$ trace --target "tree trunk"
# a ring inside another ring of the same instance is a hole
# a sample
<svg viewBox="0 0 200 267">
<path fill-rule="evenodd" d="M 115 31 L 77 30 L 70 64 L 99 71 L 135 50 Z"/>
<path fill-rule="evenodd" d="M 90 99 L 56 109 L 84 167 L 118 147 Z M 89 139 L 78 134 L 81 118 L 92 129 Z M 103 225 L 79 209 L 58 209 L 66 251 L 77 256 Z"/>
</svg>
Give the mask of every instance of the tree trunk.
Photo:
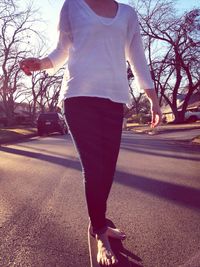
<svg viewBox="0 0 200 267">
<path fill-rule="evenodd" d="M 185 113 L 183 110 L 179 111 L 178 110 L 174 110 L 173 112 L 175 117 L 174 123 L 175 123 L 179 124 L 184 123 L 184 119 Z"/>
</svg>

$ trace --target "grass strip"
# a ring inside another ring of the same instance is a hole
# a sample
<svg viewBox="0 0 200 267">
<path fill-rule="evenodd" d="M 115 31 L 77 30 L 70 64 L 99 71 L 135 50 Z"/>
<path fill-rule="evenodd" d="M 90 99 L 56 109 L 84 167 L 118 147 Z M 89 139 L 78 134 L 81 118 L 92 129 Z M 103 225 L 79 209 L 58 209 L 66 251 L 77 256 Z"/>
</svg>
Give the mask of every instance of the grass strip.
<svg viewBox="0 0 200 267">
<path fill-rule="evenodd" d="M 23 128 L 21 127 L 17 128 L 11 127 L 9 128 L 1 128 L 0 131 L 0 143 L 2 144 L 4 143 L 16 141 L 24 138 L 34 136 L 36 133 L 36 129 L 34 128 Z"/>
</svg>

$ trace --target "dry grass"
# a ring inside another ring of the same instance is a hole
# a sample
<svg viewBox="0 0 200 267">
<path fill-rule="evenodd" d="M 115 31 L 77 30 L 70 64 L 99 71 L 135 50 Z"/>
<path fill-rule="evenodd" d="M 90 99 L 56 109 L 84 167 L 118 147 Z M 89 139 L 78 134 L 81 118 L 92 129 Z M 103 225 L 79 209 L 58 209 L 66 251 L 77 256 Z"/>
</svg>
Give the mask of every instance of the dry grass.
<svg viewBox="0 0 200 267">
<path fill-rule="evenodd" d="M 26 137 L 28 137 L 36 134 L 36 129 L 34 128 L 29 128 L 17 127 L 12 127 L 8 128 L 7 127 L 3 128 L 0 128 L 0 141 L 1 145 L 3 143 L 11 142 L 22 139 Z"/>
</svg>

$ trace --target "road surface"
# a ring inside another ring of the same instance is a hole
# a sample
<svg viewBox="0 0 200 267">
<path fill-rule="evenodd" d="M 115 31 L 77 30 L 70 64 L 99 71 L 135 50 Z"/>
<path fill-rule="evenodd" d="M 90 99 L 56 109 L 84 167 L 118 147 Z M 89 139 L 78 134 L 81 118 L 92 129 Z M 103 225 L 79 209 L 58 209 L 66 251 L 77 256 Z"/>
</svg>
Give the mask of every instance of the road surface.
<svg viewBox="0 0 200 267">
<path fill-rule="evenodd" d="M 0 267 L 10 266 L 37 267 L 89 267 L 89 258 L 87 242 L 87 230 L 88 222 L 81 171 L 76 152 L 69 136 L 54 135 L 43 138 L 35 138 L 30 141 L 0 147 Z M 123 243 L 126 252 L 132 260 L 132 267 L 142 266 L 147 267 L 200 267 L 200 146 L 154 136 L 142 135 L 124 132 L 122 140 L 115 179 L 110 196 L 108 206 L 108 217 L 112 219 L 117 226 L 125 231 L 128 237 Z"/>
</svg>

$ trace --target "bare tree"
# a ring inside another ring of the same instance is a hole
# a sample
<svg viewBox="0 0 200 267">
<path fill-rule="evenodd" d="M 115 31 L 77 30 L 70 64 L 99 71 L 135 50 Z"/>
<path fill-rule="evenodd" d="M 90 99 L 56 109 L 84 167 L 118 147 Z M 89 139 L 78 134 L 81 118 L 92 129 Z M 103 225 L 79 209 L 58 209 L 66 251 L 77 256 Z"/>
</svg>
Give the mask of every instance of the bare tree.
<svg viewBox="0 0 200 267">
<path fill-rule="evenodd" d="M 5 19 L 5 18 L 10 16 L 13 12 L 13 11 L 15 8 L 15 6 L 13 0 L 0 0 L 0 19 Z"/>
<path fill-rule="evenodd" d="M 13 120 L 14 111 L 16 106 L 16 100 L 24 94 L 24 85 L 21 81 L 23 74 L 19 69 L 18 62 L 23 58 L 27 56 L 32 54 L 32 48 L 30 44 L 32 40 L 36 37 L 40 38 L 40 34 L 36 31 L 35 26 L 37 21 L 35 17 L 35 12 L 33 9 L 32 5 L 28 5 L 25 9 L 21 10 L 17 5 L 16 2 L 8 1 L 4 0 L 0 0 L 1 9 L 0 18 L 0 27 L 1 31 L 0 36 L 0 63 L 2 66 L 2 73 L 0 77 L 0 101 L 2 101 L 4 111 L 8 120 L 9 124 L 12 124 Z"/>
<path fill-rule="evenodd" d="M 59 72 L 52 76 L 49 76 L 45 71 L 33 73 L 29 87 L 26 91 L 26 94 L 24 94 L 24 99 L 29 105 L 30 121 L 34 122 L 38 114 L 38 113 L 42 112 L 51 111 L 57 111 L 58 108 L 57 108 L 59 97 L 62 81 L 62 68 Z"/>
<path fill-rule="evenodd" d="M 131 96 L 131 102 L 129 105 L 125 105 L 124 108 L 124 117 L 127 118 L 131 117 L 134 114 L 138 116 L 140 114 L 146 114 L 150 113 L 150 105 L 145 96 L 144 92 L 137 92 L 137 90 L 135 90 L 134 81 L 134 76 L 129 62 L 127 62 L 127 75 L 129 86 L 129 92 Z"/>
<path fill-rule="evenodd" d="M 184 115 L 191 97 L 198 89 L 200 85 L 200 42 L 198 37 L 200 33 L 200 9 L 194 9 L 179 16 L 174 8 L 174 2 L 166 0 L 150 0 L 139 0 L 137 4 L 138 12 L 141 24 L 142 33 L 145 40 L 145 47 L 148 55 L 152 76 L 154 80 L 156 90 L 160 97 L 160 103 L 165 102 L 170 106 L 175 116 L 175 122 L 181 122 L 184 120 Z M 181 111 L 178 110 L 177 98 L 184 93 L 184 100 Z"/>
<path fill-rule="evenodd" d="M 58 109 L 58 104 L 61 87 L 62 79 L 62 74 L 61 76 L 57 76 L 57 75 L 49 78 L 49 90 L 47 90 L 46 89 L 44 99 L 45 97 L 46 101 L 45 105 L 48 110 L 49 111 L 51 112 L 59 110 Z"/>
</svg>

